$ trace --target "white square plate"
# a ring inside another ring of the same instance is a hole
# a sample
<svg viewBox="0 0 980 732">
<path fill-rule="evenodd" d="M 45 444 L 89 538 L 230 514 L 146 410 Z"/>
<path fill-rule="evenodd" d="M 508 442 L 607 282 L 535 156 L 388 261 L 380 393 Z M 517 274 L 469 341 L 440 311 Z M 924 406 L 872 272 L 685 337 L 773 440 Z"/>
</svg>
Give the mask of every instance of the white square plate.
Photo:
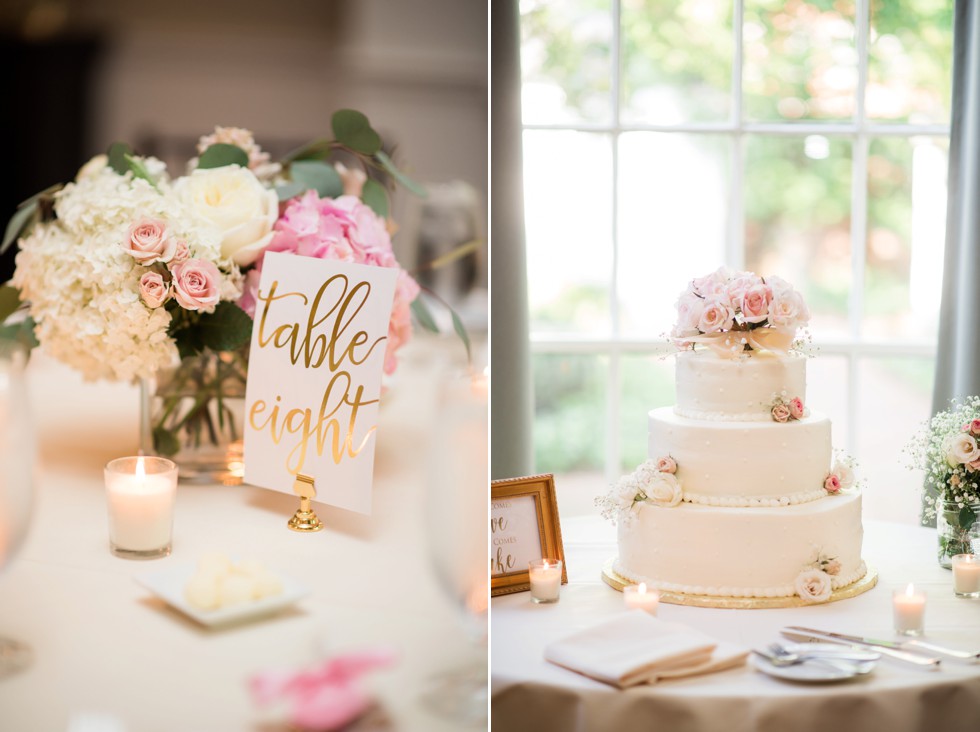
<svg viewBox="0 0 980 732">
<path fill-rule="evenodd" d="M 166 569 L 140 575 L 134 578 L 138 583 L 184 614 L 201 624 L 210 627 L 216 627 L 265 617 L 293 604 L 309 594 L 309 589 L 291 577 L 278 573 L 274 573 L 282 583 L 283 590 L 280 594 L 212 610 L 201 610 L 188 603 L 184 595 L 185 586 L 196 571 L 196 563 L 185 563 L 174 565 Z"/>
</svg>

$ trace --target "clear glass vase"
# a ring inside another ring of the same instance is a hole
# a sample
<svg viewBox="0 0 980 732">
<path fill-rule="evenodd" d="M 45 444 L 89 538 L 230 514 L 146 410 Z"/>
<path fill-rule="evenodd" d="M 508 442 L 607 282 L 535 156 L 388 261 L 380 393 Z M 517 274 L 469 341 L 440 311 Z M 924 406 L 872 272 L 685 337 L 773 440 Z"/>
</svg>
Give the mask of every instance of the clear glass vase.
<svg viewBox="0 0 980 732">
<path fill-rule="evenodd" d="M 158 372 L 155 379 L 141 381 L 141 447 L 145 453 L 167 457 L 177 462 L 181 482 L 241 484 L 243 475 L 243 436 L 245 392 L 248 359 L 246 349 L 233 352 L 214 352 L 207 349 L 198 355 L 183 358 L 175 367 Z"/>
<path fill-rule="evenodd" d="M 950 569 L 952 565 L 952 557 L 958 554 L 980 553 L 980 503 L 971 504 L 940 500 L 936 504 L 937 530 L 938 534 L 938 561 L 942 567 Z"/>
</svg>

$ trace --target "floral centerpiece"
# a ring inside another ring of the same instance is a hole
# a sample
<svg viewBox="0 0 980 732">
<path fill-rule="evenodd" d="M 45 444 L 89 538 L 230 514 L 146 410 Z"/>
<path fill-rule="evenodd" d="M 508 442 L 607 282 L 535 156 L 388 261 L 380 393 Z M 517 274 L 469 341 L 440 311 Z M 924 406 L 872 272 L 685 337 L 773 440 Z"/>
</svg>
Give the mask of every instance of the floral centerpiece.
<svg viewBox="0 0 980 732">
<path fill-rule="evenodd" d="M 926 500 L 923 509 L 923 523 L 936 522 L 938 533 L 938 558 L 941 565 L 950 569 L 953 555 L 980 551 L 980 432 L 980 397 L 971 396 L 961 401 L 953 400 L 949 409 L 937 414 L 925 423 L 906 449 L 911 459 L 909 468 L 925 470 Z"/>
<path fill-rule="evenodd" d="M 52 356 L 79 370 L 86 379 L 155 382 L 158 408 L 144 426 L 144 447 L 169 456 L 193 447 L 214 446 L 221 451 L 240 437 L 233 402 L 243 398 L 256 289 L 265 252 L 273 251 L 394 268 L 399 271 L 383 366 L 389 375 L 397 368 L 397 352 L 412 335 L 412 312 L 424 327 L 435 328 L 415 280 L 399 265 L 392 250 L 387 194 L 396 181 L 421 196 L 425 192 L 396 168 L 364 114 L 342 109 L 332 117 L 333 137 L 308 143 L 275 164 L 247 130 L 221 127 L 201 138 L 187 173 L 173 178 L 162 161 L 139 155 L 120 142 L 84 165 L 73 182 L 53 187 L 22 203 L 8 226 L 0 252 L 18 241 L 14 280 L 0 289 L 0 336 L 17 338 L 31 345 L 42 344 Z M 454 326 L 469 348 L 465 332 L 454 316 Z M 330 160 L 339 153 L 353 167 Z"/>
<path fill-rule="evenodd" d="M 810 313 L 800 293 L 784 280 L 774 276 L 764 278 L 749 271 L 735 271 L 723 266 L 712 273 L 692 280 L 676 302 L 678 317 L 669 336 L 679 348 L 694 348 L 698 345 L 708 346 L 722 357 L 737 357 L 745 351 L 766 350 L 786 353 L 792 345 L 798 329 L 806 326 L 810 318 Z"/>
</svg>

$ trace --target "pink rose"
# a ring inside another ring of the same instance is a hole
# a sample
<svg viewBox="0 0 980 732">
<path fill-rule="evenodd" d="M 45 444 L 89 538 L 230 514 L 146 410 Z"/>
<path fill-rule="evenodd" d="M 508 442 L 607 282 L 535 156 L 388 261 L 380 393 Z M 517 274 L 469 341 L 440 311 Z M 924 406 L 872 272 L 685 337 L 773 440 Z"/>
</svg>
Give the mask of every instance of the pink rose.
<svg viewBox="0 0 980 732">
<path fill-rule="evenodd" d="M 122 248 L 141 264 L 147 265 L 157 262 L 168 262 L 173 256 L 177 242 L 168 236 L 165 222 L 158 219 L 142 218 L 130 227 L 125 240 L 122 244 Z"/>
<path fill-rule="evenodd" d="M 175 247 L 174 253 L 170 261 L 171 266 L 184 262 L 189 258 L 189 248 L 187 242 L 183 240 L 178 240 Z"/>
<path fill-rule="evenodd" d="M 774 405 L 771 411 L 772 417 L 776 422 L 785 423 L 790 419 L 791 414 L 789 406 L 781 402 Z"/>
<path fill-rule="evenodd" d="M 156 308 L 161 306 L 169 297 L 169 285 L 164 282 L 163 278 L 159 273 L 152 271 L 147 271 L 141 276 L 139 286 L 141 296 L 145 304 L 151 308 Z"/>
<path fill-rule="evenodd" d="M 972 432 L 980 434 L 980 419 L 973 419 L 970 424 L 970 429 Z"/>
<path fill-rule="evenodd" d="M 840 561 L 836 559 L 833 559 L 826 562 L 823 567 L 823 571 L 828 575 L 835 576 L 839 574 L 841 569 L 841 565 Z"/>
<path fill-rule="evenodd" d="M 656 462 L 656 470 L 660 472 L 672 474 L 676 473 L 677 467 L 675 460 L 669 456 L 658 458 Z"/>
<path fill-rule="evenodd" d="M 793 419 L 800 420 L 804 415 L 805 409 L 802 401 L 799 397 L 795 397 L 789 401 L 789 406 L 790 414 Z"/>
<path fill-rule="evenodd" d="M 965 464 L 970 468 L 975 471 L 980 469 L 980 459 L 969 462 Z"/>
<path fill-rule="evenodd" d="M 741 299 L 741 308 L 742 320 L 747 323 L 760 323 L 766 320 L 768 316 L 769 304 L 772 299 L 772 294 L 771 290 L 768 286 L 759 284 L 746 290 Z"/>
<path fill-rule="evenodd" d="M 811 316 L 801 294 L 793 290 L 778 291 L 773 287 L 773 296 L 770 305 L 768 319 L 772 326 L 789 330 L 804 326 L 808 323 Z"/>
<path fill-rule="evenodd" d="M 712 333 L 725 331 L 731 329 L 734 323 L 734 313 L 729 305 L 720 298 L 710 298 L 705 301 L 705 306 L 698 323 L 698 329 L 703 333 Z"/>
<path fill-rule="evenodd" d="M 692 292 L 686 292 L 681 295 L 676 304 L 676 308 L 678 312 L 678 318 L 672 331 L 672 337 L 680 338 L 697 334 L 699 322 L 705 306 L 705 300 Z"/>
<path fill-rule="evenodd" d="M 731 272 L 723 266 L 714 272 L 708 275 L 695 279 L 691 282 L 690 287 L 697 295 L 706 298 L 725 294 L 731 277 Z"/>
<path fill-rule="evenodd" d="M 810 569 L 803 572 L 797 577 L 794 584 L 798 596 L 806 602 L 824 602 L 830 599 L 832 592 L 832 583 L 829 575 L 822 570 Z"/>
<path fill-rule="evenodd" d="M 750 272 L 738 272 L 728 284 L 726 290 L 728 297 L 732 303 L 740 303 L 746 292 L 755 287 L 763 284 L 762 278 Z"/>
<path fill-rule="evenodd" d="M 210 261 L 198 259 L 190 259 L 175 266 L 172 271 L 173 279 L 174 297 L 181 306 L 189 310 L 199 310 L 205 312 L 212 312 L 220 299 L 219 285 L 220 281 L 220 274 L 216 266 Z"/>
<path fill-rule="evenodd" d="M 824 487 L 828 493 L 835 494 L 839 492 L 841 488 L 841 483 L 839 477 L 832 473 L 825 478 Z"/>
</svg>

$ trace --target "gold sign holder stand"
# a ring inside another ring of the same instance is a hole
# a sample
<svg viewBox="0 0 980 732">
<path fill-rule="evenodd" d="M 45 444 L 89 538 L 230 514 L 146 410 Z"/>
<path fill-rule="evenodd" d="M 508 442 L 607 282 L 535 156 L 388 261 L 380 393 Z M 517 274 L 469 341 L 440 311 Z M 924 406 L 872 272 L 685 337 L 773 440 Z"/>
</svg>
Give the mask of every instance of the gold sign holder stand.
<svg viewBox="0 0 980 732">
<path fill-rule="evenodd" d="M 300 506 L 288 523 L 288 529 L 299 532 L 316 532 L 322 529 L 323 525 L 311 506 L 311 499 L 317 497 L 313 478 L 303 474 L 298 474 L 293 487 L 293 492 L 300 497 Z"/>
</svg>

